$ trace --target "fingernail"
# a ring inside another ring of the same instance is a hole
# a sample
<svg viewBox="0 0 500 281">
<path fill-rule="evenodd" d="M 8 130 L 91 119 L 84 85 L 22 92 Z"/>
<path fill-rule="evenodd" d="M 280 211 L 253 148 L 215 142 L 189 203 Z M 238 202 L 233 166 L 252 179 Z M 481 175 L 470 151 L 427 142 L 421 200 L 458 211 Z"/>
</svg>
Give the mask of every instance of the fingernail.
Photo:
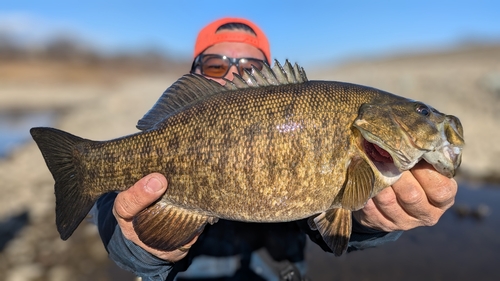
<svg viewBox="0 0 500 281">
<path fill-rule="evenodd" d="M 161 182 L 155 177 L 151 177 L 146 184 L 146 188 L 150 190 L 150 191 L 154 193 L 162 189 L 163 187 Z"/>
</svg>

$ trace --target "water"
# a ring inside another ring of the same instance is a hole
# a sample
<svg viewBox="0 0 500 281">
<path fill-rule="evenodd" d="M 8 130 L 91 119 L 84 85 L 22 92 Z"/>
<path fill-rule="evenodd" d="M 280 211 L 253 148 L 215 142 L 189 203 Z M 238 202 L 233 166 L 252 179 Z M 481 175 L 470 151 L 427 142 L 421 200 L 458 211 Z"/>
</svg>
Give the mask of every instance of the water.
<svg viewBox="0 0 500 281">
<path fill-rule="evenodd" d="M 13 111 L 11 112 L 0 112 L 0 158 L 6 157 L 14 148 L 26 142 L 31 139 L 29 132 L 29 128 L 36 126 L 51 126 L 55 121 L 55 113 L 50 111 L 45 111 L 41 112 L 33 111 L 26 112 L 22 111 Z"/>
<path fill-rule="evenodd" d="M 459 188 L 454 207 L 446 212 L 434 227 L 421 227 L 406 232 L 395 242 L 388 243 L 376 248 L 350 253 L 337 259 L 314 245 L 310 245 L 308 253 L 310 276 L 313 280 L 418 280 L 500 280 L 498 269 L 500 265 L 500 185 L 482 184 L 459 181 Z M 475 215 L 478 209 L 484 209 L 484 217 Z"/>
<path fill-rule="evenodd" d="M 324 252 L 315 245 L 310 243 L 307 250 L 308 275 L 313 280 L 445 280 L 500 280 L 498 270 L 500 263 L 500 185 L 476 183 L 461 181 L 459 185 L 459 189 L 454 207 L 445 213 L 437 225 L 430 227 L 422 227 L 404 233 L 398 241 L 386 244 L 380 247 L 352 253 L 339 257 Z M 6 156 L 16 147 L 30 140 L 29 129 L 35 126 L 54 126 L 56 112 L 0 112 L 0 158 Z M 121 280 L 133 280 L 133 275 L 118 269 L 113 265 L 110 270 L 114 277 L 120 276 Z M 484 216 L 476 216 L 479 210 Z"/>
</svg>

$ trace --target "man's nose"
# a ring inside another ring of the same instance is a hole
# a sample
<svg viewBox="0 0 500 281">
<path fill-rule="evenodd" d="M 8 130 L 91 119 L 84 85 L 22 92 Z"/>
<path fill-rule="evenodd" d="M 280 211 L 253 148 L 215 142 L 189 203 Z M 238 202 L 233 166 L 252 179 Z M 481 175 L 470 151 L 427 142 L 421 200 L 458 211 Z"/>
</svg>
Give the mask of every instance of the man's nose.
<svg viewBox="0 0 500 281">
<path fill-rule="evenodd" d="M 234 65 L 232 65 L 229 70 L 225 77 L 227 79 L 231 81 L 232 81 L 234 77 L 234 73 L 238 74 L 238 70 L 236 66 Z"/>
</svg>

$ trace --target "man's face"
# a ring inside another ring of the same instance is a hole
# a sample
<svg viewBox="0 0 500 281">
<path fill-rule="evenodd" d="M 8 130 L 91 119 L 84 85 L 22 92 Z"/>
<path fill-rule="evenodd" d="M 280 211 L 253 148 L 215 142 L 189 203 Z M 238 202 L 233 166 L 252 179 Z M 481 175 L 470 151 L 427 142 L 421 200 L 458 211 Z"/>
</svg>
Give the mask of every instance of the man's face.
<svg viewBox="0 0 500 281">
<path fill-rule="evenodd" d="M 222 42 L 214 45 L 206 49 L 202 54 L 209 54 L 224 55 L 233 58 L 253 58 L 263 60 L 265 60 L 265 57 L 262 51 L 255 47 L 251 45 L 245 43 L 231 42 Z M 238 73 L 236 66 L 232 65 L 228 72 L 224 78 L 232 80 L 234 76 L 233 73 Z M 226 84 L 222 78 L 214 78 L 206 76 L 206 77 L 215 81 L 221 84 Z M 199 66 L 194 73 L 201 74 Z"/>
</svg>

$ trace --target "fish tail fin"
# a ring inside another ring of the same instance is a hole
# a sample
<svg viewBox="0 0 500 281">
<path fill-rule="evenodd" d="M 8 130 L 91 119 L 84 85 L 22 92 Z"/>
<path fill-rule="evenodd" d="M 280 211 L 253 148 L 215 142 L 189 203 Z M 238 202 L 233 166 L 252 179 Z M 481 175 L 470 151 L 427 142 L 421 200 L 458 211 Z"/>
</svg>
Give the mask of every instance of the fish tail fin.
<svg viewBox="0 0 500 281">
<path fill-rule="evenodd" d="M 85 218 L 99 196 L 90 192 L 85 192 L 85 189 L 79 167 L 79 155 L 76 145 L 91 141 L 78 137 L 63 131 L 52 128 L 37 127 L 30 130 L 30 133 L 38 146 L 49 169 L 55 181 L 56 211 L 56 223 L 61 239 L 66 240 L 70 237 L 81 222 Z"/>
</svg>

